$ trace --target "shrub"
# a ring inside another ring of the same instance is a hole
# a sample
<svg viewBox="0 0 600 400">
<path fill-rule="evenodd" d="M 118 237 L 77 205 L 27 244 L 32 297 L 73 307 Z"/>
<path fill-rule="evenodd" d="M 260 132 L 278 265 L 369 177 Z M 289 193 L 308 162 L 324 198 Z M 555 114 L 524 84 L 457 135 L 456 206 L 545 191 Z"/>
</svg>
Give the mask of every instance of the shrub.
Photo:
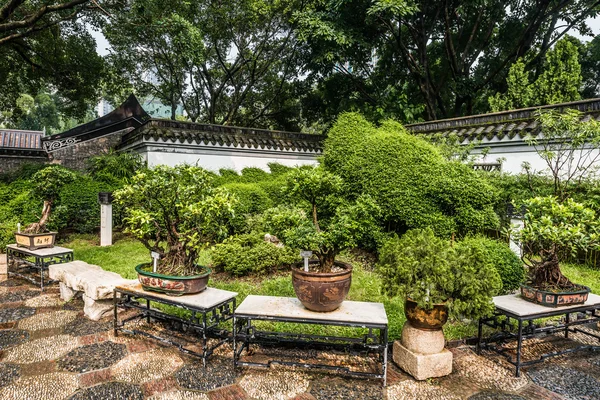
<svg viewBox="0 0 600 400">
<path fill-rule="evenodd" d="M 463 234 L 497 228 L 499 221 L 494 208 L 496 194 L 494 188 L 467 165 L 445 159 L 438 148 L 425 140 L 409 134 L 400 124 L 388 121 L 378 129 L 357 114 L 351 113 L 340 116 L 326 138 L 323 162 L 325 168 L 341 177 L 344 182 L 343 190 L 346 197 L 355 198 L 361 195 L 369 195 L 377 202 L 383 211 L 381 224 L 391 230 L 402 233 L 409 229 L 430 226 L 440 235 L 449 237 L 451 233 Z"/>
<path fill-rule="evenodd" d="M 235 233 L 244 233 L 250 231 L 253 227 L 248 226 L 247 221 L 247 217 L 253 215 L 261 213 L 270 208 L 273 204 L 267 193 L 258 184 L 252 183 L 228 183 L 222 186 L 237 198 L 237 202 L 234 208 L 234 217 L 231 221 L 232 226 Z"/>
<path fill-rule="evenodd" d="M 140 155 L 136 153 L 124 152 L 117 153 L 111 150 L 109 153 L 91 158 L 88 162 L 88 170 L 90 174 L 95 180 L 117 185 L 127 182 L 135 175 L 136 171 L 144 167 L 145 163 Z"/>
<path fill-rule="evenodd" d="M 519 288 L 520 284 L 524 283 L 526 272 L 523 263 L 517 255 L 512 251 L 508 245 L 496 240 L 482 236 L 471 236 L 463 239 L 461 243 L 474 247 L 480 248 L 499 274 L 502 281 L 502 294 L 508 294 Z"/>
<path fill-rule="evenodd" d="M 416 301 L 421 308 L 432 309 L 435 304 L 447 302 L 450 311 L 453 316 L 474 319 L 490 314 L 494 308 L 491 297 L 499 292 L 501 285 L 500 277 L 483 250 L 478 246 L 473 246 L 468 242 L 460 242 L 451 247 L 449 241 L 437 237 L 431 228 L 422 230 L 418 229 L 409 231 L 401 238 L 395 237 L 387 241 L 380 250 L 380 260 L 377 267 L 383 278 L 383 288 L 386 293 L 393 296 L 404 296 Z"/>
<path fill-rule="evenodd" d="M 263 234 L 253 233 L 233 236 L 227 239 L 221 244 L 214 246 L 211 253 L 213 264 L 213 268 L 217 271 L 223 271 L 238 276 L 250 274 L 263 274 L 272 272 L 279 268 L 288 266 L 301 260 L 299 256 L 299 251 L 288 247 L 278 247 L 274 244 L 263 240 Z"/>
</svg>

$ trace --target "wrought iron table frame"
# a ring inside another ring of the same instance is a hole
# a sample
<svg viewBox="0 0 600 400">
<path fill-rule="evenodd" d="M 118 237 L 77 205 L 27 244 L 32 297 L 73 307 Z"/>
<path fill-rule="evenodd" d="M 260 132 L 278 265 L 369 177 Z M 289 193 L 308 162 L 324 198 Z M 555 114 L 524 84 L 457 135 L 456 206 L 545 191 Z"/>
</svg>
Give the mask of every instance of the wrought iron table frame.
<svg viewBox="0 0 600 400">
<path fill-rule="evenodd" d="M 232 319 L 236 304 L 235 296 L 208 308 L 195 307 L 178 302 L 176 297 L 172 297 L 172 300 L 158 297 L 149 292 L 143 294 L 136 291 L 130 291 L 123 288 L 115 288 L 113 298 L 113 329 L 116 337 L 119 331 L 130 334 L 145 336 L 176 347 L 183 352 L 201 358 L 205 368 L 208 358 L 213 354 L 214 350 L 232 339 L 229 331 L 225 329 L 219 329 L 220 324 Z M 151 318 L 156 320 L 178 322 L 184 327 L 201 334 L 202 344 L 202 353 L 185 348 L 183 344 L 137 329 L 125 329 L 125 323 L 144 318 L 150 323 Z M 176 307 L 191 312 L 189 319 L 183 318 L 163 312 L 151 307 L 151 302 L 154 302 Z M 118 314 L 118 308 L 139 310 L 139 313 L 119 321 Z M 208 345 L 208 338 L 218 339 L 217 343 L 211 346 Z M 135 300 L 145 300 L 144 304 Z"/>
<path fill-rule="evenodd" d="M 386 387 L 388 346 L 388 324 L 347 322 L 343 321 L 328 321 L 320 319 L 315 319 L 283 317 L 276 317 L 235 312 L 234 316 L 233 335 L 234 367 L 269 367 L 274 364 L 307 368 L 339 371 L 351 376 L 381 379 Z M 283 344 L 297 347 L 308 346 L 312 348 L 331 348 L 339 350 L 359 352 L 364 351 L 377 353 L 382 364 L 381 372 L 375 373 L 352 371 L 347 367 L 329 365 L 325 364 L 307 363 L 272 359 L 265 363 L 241 361 L 241 356 L 244 349 L 248 350 L 251 344 Z M 369 329 L 362 338 L 358 338 L 304 334 L 285 332 L 259 331 L 252 325 L 252 321 L 262 321 L 296 323 Z M 372 330 L 379 330 L 379 335 L 374 334 Z"/>
<path fill-rule="evenodd" d="M 36 285 L 40 285 L 41 291 L 44 291 L 44 271 L 47 271 L 50 265 L 58 264 L 73 261 L 73 251 L 70 249 L 53 254 L 45 255 L 39 255 L 40 250 L 49 250 L 47 249 L 30 250 L 25 248 L 18 248 L 12 244 L 7 247 L 7 273 L 9 277 L 13 275 L 26 280 Z M 23 268 L 34 269 L 38 270 L 40 277 L 39 281 L 30 276 L 20 272 Z M 48 277 L 45 285 L 56 282 Z M 18 271 L 10 271 L 13 266 Z M 32 257 L 34 261 L 27 260 Z"/>
<path fill-rule="evenodd" d="M 480 319 L 478 328 L 477 353 L 481 354 L 481 349 L 491 350 L 505 357 L 508 362 L 516 367 L 515 377 L 519 377 L 521 368 L 542 362 L 548 358 L 583 350 L 600 350 L 600 336 L 580 329 L 575 326 L 588 324 L 600 321 L 600 304 L 596 304 L 578 307 L 550 309 L 546 312 L 537 313 L 529 315 L 519 315 L 497 308 L 492 317 Z M 540 355 L 538 359 L 522 361 L 522 353 L 523 339 L 563 332 L 565 338 L 569 337 L 569 332 L 585 334 L 599 340 L 599 345 L 582 345 L 567 349 L 550 352 Z M 555 317 L 558 316 L 565 316 L 558 325 L 539 327 L 534 324 L 534 320 L 544 318 Z M 517 340 L 516 356 L 513 358 L 501 345 L 510 340 Z M 487 339 L 483 339 L 483 326 L 501 330 Z M 517 321 L 516 332 L 510 319 Z M 572 321 L 571 314 L 576 314 L 576 318 Z M 501 346 L 491 345 L 498 342 Z"/>
</svg>

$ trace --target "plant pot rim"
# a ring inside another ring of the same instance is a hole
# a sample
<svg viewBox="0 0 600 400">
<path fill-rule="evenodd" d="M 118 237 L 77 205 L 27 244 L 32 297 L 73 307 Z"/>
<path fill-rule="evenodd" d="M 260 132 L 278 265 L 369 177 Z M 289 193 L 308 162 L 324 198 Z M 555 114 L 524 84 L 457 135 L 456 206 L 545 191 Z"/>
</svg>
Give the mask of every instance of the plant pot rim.
<svg viewBox="0 0 600 400">
<path fill-rule="evenodd" d="M 46 231 L 48 232 L 32 233 L 18 232 L 14 232 L 15 235 L 24 235 L 28 236 L 43 235 L 47 235 L 52 234 L 57 235 L 58 233 L 59 232 L 51 231 Z"/>
<path fill-rule="evenodd" d="M 585 285 L 575 284 L 579 289 L 566 290 L 562 291 L 552 291 L 540 289 L 530 285 L 525 284 L 521 284 L 520 286 L 528 289 L 535 290 L 541 293 L 546 294 L 554 294 L 552 295 L 561 294 L 574 294 L 591 293 L 591 289 Z"/>
<path fill-rule="evenodd" d="M 335 260 L 334 265 L 344 268 L 343 271 L 327 273 L 324 272 L 304 271 L 302 262 L 293 264 L 291 268 L 293 273 L 300 275 L 309 276 L 334 277 L 343 275 L 352 272 L 353 268 L 351 264 L 341 261 Z M 314 264 L 319 262 L 316 260 L 309 260 L 309 264 Z"/>
<path fill-rule="evenodd" d="M 439 303 L 433 303 L 433 307 L 440 306 L 448 307 L 448 304 L 450 300 L 446 300 L 446 301 Z M 415 303 L 419 303 L 418 302 L 414 300 L 407 296 L 406 297 L 405 299 L 408 303 L 409 301 L 411 302 L 417 304 Z"/>
<path fill-rule="evenodd" d="M 203 268 L 206 272 L 199 274 L 187 276 L 171 275 L 166 275 L 145 270 L 142 268 L 152 263 L 143 263 L 139 264 L 135 267 L 136 272 L 143 275 L 151 276 L 157 278 L 173 280 L 175 279 L 180 280 L 191 280 L 205 277 L 211 274 L 212 272 L 211 268 L 205 266 L 194 264 L 197 266 Z"/>
</svg>

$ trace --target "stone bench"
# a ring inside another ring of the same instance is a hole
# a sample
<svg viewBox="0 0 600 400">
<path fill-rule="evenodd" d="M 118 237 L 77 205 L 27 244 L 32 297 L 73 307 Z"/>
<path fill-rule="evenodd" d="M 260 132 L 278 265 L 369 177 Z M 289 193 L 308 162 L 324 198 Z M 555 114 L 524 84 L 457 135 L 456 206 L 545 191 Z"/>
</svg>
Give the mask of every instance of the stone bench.
<svg viewBox="0 0 600 400">
<path fill-rule="evenodd" d="M 84 304 L 84 314 L 90 319 L 96 321 L 113 309 L 113 291 L 116 286 L 128 284 L 136 282 L 135 280 L 128 280 L 113 272 L 105 271 L 101 267 L 81 261 L 74 261 L 66 263 L 53 265 L 49 266 L 49 274 L 50 278 L 60 282 L 60 296 L 65 301 L 69 301 L 76 296 L 81 294 Z"/>
</svg>

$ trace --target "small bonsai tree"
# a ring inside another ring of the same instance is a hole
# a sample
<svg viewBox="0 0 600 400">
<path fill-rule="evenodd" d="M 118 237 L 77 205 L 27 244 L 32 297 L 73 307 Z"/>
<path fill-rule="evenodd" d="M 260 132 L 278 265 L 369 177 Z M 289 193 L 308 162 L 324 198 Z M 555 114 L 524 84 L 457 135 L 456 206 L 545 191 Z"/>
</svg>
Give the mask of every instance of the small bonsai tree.
<svg viewBox="0 0 600 400">
<path fill-rule="evenodd" d="M 356 246 L 358 242 L 367 235 L 378 231 L 377 218 L 380 212 L 379 206 L 369 197 L 363 195 L 355 201 L 350 203 L 343 200 L 340 196 L 341 179 L 319 167 L 303 167 L 291 172 L 287 182 L 286 191 L 290 198 L 298 200 L 310 210 L 310 218 L 302 208 L 296 207 L 280 207 L 268 210 L 264 215 L 266 229 L 275 234 L 286 244 L 294 248 L 312 251 L 319 261 L 319 272 L 331 272 L 337 255 L 342 250 Z"/>
<path fill-rule="evenodd" d="M 233 215 L 233 206 L 235 201 L 225 189 L 214 187 L 209 173 L 201 168 L 187 165 L 174 167 L 160 166 L 150 169 L 142 169 L 132 178 L 132 182 L 114 194 L 116 202 L 124 206 L 126 231 L 137 237 L 148 250 L 158 253 L 160 257 L 158 272 L 166 275 L 187 276 L 199 273 L 195 263 L 201 250 L 223 240 L 228 234 L 229 221 Z"/>
<path fill-rule="evenodd" d="M 468 242 L 459 242 L 452 246 L 450 241 L 436 237 L 432 228 L 410 230 L 401 238 L 395 237 L 386 241 L 380 250 L 378 269 L 383 278 L 384 291 L 391 296 L 404 296 L 414 301 L 423 309 L 430 310 L 436 304 L 446 303 L 452 315 L 474 319 L 492 313 L 494 308 L 490 298 L 500 292 L 502 284 L 499 274 L 486 256 L 481 246 L 473 246 Z"/>
<path fill-rule="evenodd" d="M 569 198 L 560 203 L 555 196 L 533 198 L 525 201 L 526 213 L 524 219 L 525 225 L 520 231 L 514 232 L 514 237 L 524 248 L 523 260 L 528 267 L 528 280 L 532 286 L 539 289 L 560 290 L 571 289 L 576 286 L 560 271 L 559 259 L 561 255 L 575 255 L 578 250 L 587 251 L 600 248 L 600 224 L 593 210 Z"/>
<path fill-rule="evenodd" d="M 76 177 L 75 173 L 59 165 L 52 165 L 40 170 L 33 175 L 31 179 L 34 183 L 33 191 L 34 195 L 43 199 L 43 204 L 42 213 L 38 222 L 33 223 L 24 228 L 23 233 L 33 234 L 42 233 L 47 231 L 47 224 L 51 215 L 52 208 L 59 195 L 61 189 L 64 185 L 73 182 Z"/>
</svg>

